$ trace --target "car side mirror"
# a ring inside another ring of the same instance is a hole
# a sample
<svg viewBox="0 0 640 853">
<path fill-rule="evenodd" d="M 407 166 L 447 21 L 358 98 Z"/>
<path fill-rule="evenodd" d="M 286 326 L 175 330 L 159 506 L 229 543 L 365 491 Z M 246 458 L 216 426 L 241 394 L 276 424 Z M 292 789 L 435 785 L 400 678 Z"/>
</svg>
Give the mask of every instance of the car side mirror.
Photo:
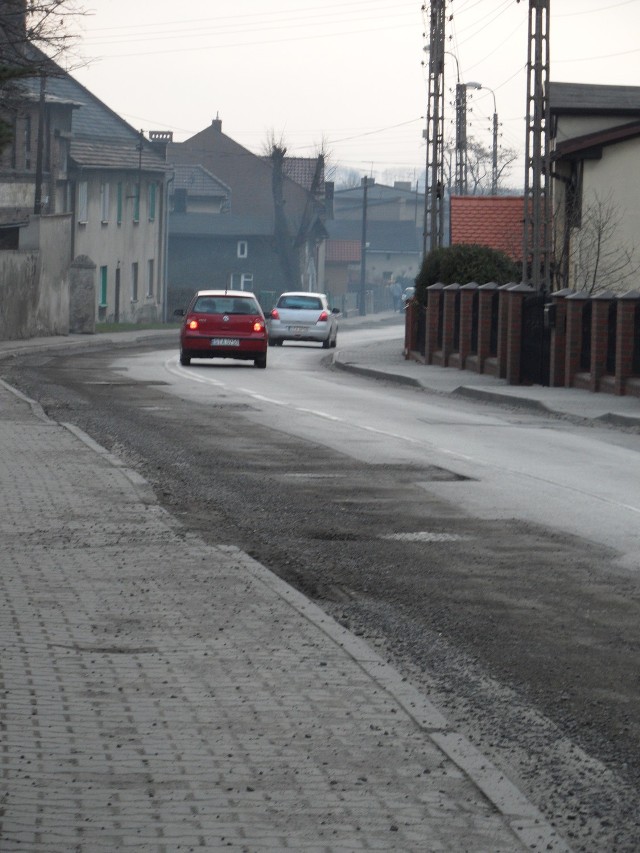
<svg viewBox="0 0 640 853">
<path fill-rule="evenodd" d="M 181 317 L 185 316 L 186 311 L 184 310 L 186 309 L 179 309 L 175 309 L 172 316 Z"/>
<path fill-rule="evenodd" d="M 339 314 L 341 313 L 339 308 L 335 307 L 331 309 L 331 313 L 334 314 Z"/>
</svg>

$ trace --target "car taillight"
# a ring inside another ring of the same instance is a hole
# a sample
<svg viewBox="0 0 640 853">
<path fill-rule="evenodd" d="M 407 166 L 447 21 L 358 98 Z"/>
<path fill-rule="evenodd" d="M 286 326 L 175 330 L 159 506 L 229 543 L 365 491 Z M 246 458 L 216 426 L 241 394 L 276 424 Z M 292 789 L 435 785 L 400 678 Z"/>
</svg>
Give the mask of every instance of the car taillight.
<svg viewBox="0 0 640 853">
<path fill-rule="evenodd" d="M 280 319 L 279 316 L 278 310 L 275 308 L 273 308 L 270 313 L 271 318 L 276 320 Z"/>
<path fill-rule="evenodd" d="M 198 321 L 195 319 L 193 319 L 189 321 L 187 325 L 190 330 L 196 330 L 198 327 Z"/>
<path fill-rule="evenodd" d="M 255 332 L 259 332 L 264 330 L 264 322 L 261 320 L 256 320 L 254 323 L 253 327 L 253 331 Z"/>
<path fill-rule="evenodd" d="M 317 322 L 324 322 L 328 319 L 329 315 L 327 311 L 323 310 L 319 316 Z"/>
</svg>

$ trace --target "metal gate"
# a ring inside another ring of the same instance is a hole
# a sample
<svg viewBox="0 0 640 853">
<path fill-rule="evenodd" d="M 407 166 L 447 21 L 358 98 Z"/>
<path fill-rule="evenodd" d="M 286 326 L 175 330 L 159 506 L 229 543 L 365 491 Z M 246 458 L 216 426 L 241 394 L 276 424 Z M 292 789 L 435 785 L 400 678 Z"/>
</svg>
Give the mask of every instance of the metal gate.
<svg viewBox="0 0 640 853">
<path fill-rule="evenodd" d="M 522 307 L 522 325 L 520 379 L 521 384 L 530 384 L 549 385 L 550 365 L 550 330 L 545 327 L 544 316 L 545 296 L 540 294 L 535 294 L 524 299 Z"/>
</svg>

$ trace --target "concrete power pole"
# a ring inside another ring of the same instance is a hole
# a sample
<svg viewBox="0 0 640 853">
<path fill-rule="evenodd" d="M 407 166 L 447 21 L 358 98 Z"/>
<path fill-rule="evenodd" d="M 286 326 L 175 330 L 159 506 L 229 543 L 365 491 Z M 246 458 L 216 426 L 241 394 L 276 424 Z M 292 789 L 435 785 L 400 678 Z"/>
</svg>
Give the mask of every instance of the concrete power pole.
<svg viewBox="0 0 640 853">
<path fill-rule="evenodd" d="M 455 104 L 456 110 L 456 140 L 455 144 L 456 152 L 455 177 L 455 192 L 459 195 L 467 195 L 467 134 L 466 130 L 467 120 L 467 88 L 464 83 L 458 82 L 456 86 L 456 100 Z"/>
<path fill-rule="evenodd" d="M 538 293 L 550 292 L 551 270 L 551 183 L 549 142 L 550 120 L 548 93 L 550 62 L 549 30 L 550 0 L 529 0 L 529 39 L 527 73 L 527 129 L 525 155 L 526 161 L 522 281 L 529 281 Z"/>
<path fill-rule="evenodd" d="M 426 138 L 427 155 L 426 160 L 425 213 L 423 239 L 423 255 L 442 245 L 444 225 L 444 210 L 443 206 L 444 186 L 444 160 L 443 155 L 444 119 L 445 0 L 431 0 L 430 9 L 429 77 Z"/>
</svg>

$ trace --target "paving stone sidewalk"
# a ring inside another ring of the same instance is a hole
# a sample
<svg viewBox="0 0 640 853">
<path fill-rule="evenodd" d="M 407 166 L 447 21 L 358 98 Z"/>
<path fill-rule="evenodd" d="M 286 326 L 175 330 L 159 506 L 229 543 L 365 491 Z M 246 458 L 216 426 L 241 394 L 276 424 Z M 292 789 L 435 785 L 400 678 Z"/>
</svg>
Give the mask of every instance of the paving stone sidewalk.
<svg viewBox="0 0 640 853">
<path fill-rule="evenodd" d="M 225 542 L 214 548 L 189 535 L 155 501 L 148 484 L 75 428 L 49 421 L 38 407 L 0 382 L 0 851 L 78 852 L 221 850 L 252 851 L 439 851 L 509 853 L 520 850 L 566 851 L 566 846 L 525 797 L 448 724 L 435 708 L 362 642 L 255 561 Z"/>
</svg>

